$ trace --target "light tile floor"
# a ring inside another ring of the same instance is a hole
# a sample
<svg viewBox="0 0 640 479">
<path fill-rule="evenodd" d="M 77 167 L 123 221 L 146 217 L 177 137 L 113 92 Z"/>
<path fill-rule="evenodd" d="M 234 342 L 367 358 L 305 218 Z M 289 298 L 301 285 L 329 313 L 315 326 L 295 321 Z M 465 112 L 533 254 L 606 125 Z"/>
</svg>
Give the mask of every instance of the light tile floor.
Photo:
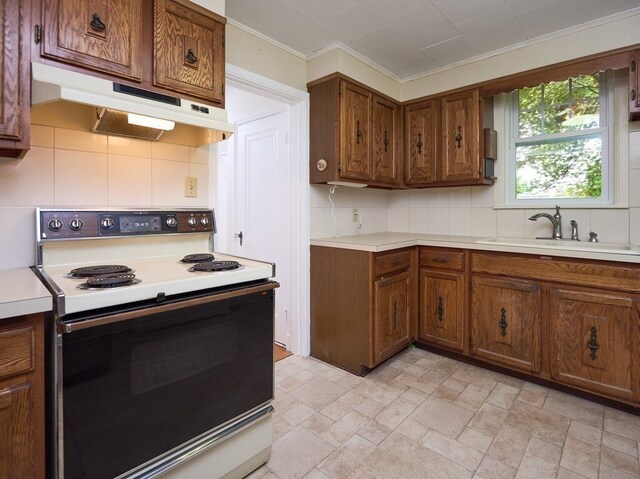
<svg viewBox="0 0 640 479">
<path fill-rule="evenodd" d="M 276 363 L 276 391 L 274 405 L 274 439 L 270 462 L 247 477 L 251 479 L 329 479 L 507 478 L 562 479 L 585 478 L 639 478 L 640 417 L 517 379 L 410 347 L 362 379 L 312 358 L 291 356 Z"/>
</svg>

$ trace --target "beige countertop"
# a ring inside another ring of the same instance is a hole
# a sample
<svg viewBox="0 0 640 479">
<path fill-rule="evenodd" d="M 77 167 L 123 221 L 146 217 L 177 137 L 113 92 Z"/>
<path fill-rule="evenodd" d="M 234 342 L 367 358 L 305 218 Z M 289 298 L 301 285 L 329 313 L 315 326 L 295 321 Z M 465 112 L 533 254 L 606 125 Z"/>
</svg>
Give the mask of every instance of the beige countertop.
<svg viewBox="0 0 640 479">
<path fill-rule="evenodd" d="M 52 311 L 52 298 L 50 293 L 33 272 L 28 268 L 21 268 L 17 269 L 0 270 L 0 309 L 0 319 L 48 311 Z"/>
<path fill-rule="evenodd" d="M 608 243 L 593 243 L 564 240 L 545 240 L 510 238 L 489 238 L 449 235 L 435 235 L 411 233 L 384 232 L 358 235 L 324 238 L 311 240 L 310 245 L 375 252 L 382 252 L 400 248 L 415 246 L 433 246 L 490 251 L 507 252 L 552 256 L 593 259 L 598 260 L 640 263 L 640 246 Z"/>
</svg>

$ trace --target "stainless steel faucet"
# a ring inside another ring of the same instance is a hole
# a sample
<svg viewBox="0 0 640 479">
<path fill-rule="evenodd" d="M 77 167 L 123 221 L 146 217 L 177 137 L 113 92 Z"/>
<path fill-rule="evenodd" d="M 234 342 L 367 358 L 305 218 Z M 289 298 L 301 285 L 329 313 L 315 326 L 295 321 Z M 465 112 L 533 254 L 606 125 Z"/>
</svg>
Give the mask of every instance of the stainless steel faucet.
<svg viewBox="0 0 640 479">
<path fill-rule="evenodd" d="M 546 218 L 550 220 L 553 226 L 552 239 L 562 239 L 562 231 L 560 210 L 560 206 L 556 204 L 556 211 L 553 216 L 547 213 L 538 213 L 528 218 L 532 221 L 537 221 L 537 219 L 542 217 Z M 537 238 L 540 239 L 546 239 L 544 238 Z"/>
</svg>

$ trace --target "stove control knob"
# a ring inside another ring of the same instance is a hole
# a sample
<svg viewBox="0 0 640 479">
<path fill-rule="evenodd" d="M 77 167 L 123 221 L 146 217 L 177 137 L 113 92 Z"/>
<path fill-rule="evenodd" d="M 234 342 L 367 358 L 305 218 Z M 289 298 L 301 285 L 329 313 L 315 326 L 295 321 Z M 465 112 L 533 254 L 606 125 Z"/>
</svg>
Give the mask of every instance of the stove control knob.
<svg viewBox="0 0 640 479">
<path fill-rule="evenodd" d="M 210 220 L 209 218 L 205 216 L 206 217 L 202 217 L 200 221 L 201 225 L 205 227 L 209 226 L 210 222 Z"/>
<path fill-rule="evenodd" d="M 82 220 L 78 218 L 73 218 L 69 223 L 69 227 L 74 231 L 78 231 L 82 228 L 84 224 Z"/>
<path fill-rule="evenodd" d="M 114 226 L 114 222 L 112 218 L 108 217 L 104 218 L 100 221 L 100 223 L 101 227 L 104 229 L 109 229 L 113 227 Z"/>
<path fill-rule="evenodd" d="M 167 227 L 172 228 L 178 227 L 177 226 L 178 222 L 176 218 L 177 217 L 171 216 L 167 218 L 165 223 Z"/>
<path fill-rule="evenodd" d="M 194 217 L 189 217 L 187 221 L 187 222 L 190 227 L 196 227 L 198 222 L 197 223 L 197 219 Z"/>
<path fill-rule="evenodd" d="M 53 219 L 48 222 L 48 226 L 49 230 L 56 232 L 61 230 L 63 226 L 63 222 L 59 219 Z"/>
</svg>

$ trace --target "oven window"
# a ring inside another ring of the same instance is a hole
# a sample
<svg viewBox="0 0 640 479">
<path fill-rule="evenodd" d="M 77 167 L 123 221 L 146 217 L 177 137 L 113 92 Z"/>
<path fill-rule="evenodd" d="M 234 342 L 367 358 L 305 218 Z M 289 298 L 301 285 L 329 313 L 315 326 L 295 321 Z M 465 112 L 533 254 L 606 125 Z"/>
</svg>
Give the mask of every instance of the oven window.
<svg viewBox="0 0 640 479">
<path fill-rule="evenodd" d="M 63 336 L 63 438 L 65 478 L 112 478 L 132 469 L 213 429 L 272 399 L 273 387 L 273 292 L 254 294 L 162 313 L 142 312 L 143 316 L 129 321 L 77 331 Z"/>
</svg>

